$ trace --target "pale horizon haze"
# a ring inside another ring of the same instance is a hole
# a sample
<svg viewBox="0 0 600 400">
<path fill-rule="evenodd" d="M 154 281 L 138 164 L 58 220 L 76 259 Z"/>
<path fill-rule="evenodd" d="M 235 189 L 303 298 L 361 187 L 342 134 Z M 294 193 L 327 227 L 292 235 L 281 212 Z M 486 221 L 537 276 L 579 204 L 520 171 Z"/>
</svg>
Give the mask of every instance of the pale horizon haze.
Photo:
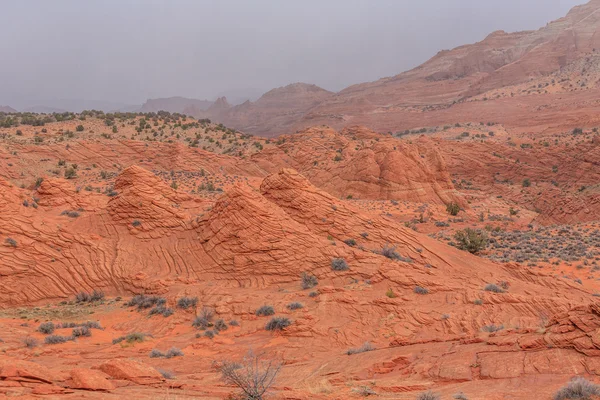
<svg viewBox="0 0 600 400">
<path fill-rule="evenodd" d="M 331 91 L 338 91 L 350 85 L 395 75 L 419 65 L 441 50 L 479 41 L 494 31 L 535 30 L 564 15 L 582 0 L 422 0 L 418 2 L 401 0 L 307 0 L 300 2 L 269 0 L 115 0 L 95 1 L 59 0 L 1 0 L 3 19 L 0 29 L 0 52 L 4 55 L 0 68 L 0 104 L 20 109 L 42 105 L 53 107 L 62 104 L 104 104 L 116 107 L 141 104 L 148 98 L 179 96 L 213 100 L 222 94 L 234 99 L 255 98 L 272 88 L 296 82 L 312 83 Z"/>
</svg>

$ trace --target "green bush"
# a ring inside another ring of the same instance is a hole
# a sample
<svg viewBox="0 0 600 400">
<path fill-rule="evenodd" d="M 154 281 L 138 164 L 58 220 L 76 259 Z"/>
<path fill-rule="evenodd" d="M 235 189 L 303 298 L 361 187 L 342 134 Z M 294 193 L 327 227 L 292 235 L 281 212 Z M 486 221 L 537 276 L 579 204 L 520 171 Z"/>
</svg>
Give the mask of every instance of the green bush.
<svg viewBox="0 0 600 400">
<path fill-rule="evenodd" d="M 454 237 L 457 243 L 459 249 L 468 251 L 473 254 L 475 254 L 486 248 L 488 243 L 488 237 L 487 233 L 483 230 L 467 228 L 464 230 L 457 231 Z"/>
<path fill-rule="evenodd" d="M 70 167 L 66 169 L 64 173 L 64 177 L 67 179 L 73 179 L 77 177 L 77 174 L 75 169 L 71 167 Z"/>
<path fill-rule="evenodd" d="M 449 203 L 446 208 L 447 211 L 450 215 L 455 216 L 460 212 L 460 207 L 457 203 L 451 202 L 453 203 Z"/>
</svg>

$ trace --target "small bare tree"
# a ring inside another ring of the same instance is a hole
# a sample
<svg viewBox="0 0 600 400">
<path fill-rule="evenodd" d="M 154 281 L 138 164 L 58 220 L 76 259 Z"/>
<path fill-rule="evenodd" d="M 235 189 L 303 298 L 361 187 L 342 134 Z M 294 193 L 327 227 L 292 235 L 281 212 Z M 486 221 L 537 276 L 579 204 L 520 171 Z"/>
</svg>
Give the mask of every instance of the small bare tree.
<svg viewBox="0 0 600 400">
<path fill-rule="evenodd" d="M 240 389 L 240 400 L 263 400 L 266 392 L 271 388 L 281 368 L 281 363 L 270 360 L 263 359 L 262 355 L 256 355 L 251 349 L 240 363 L 228 361 L 223 362 L 220 368 L 222 375 L 222 380 L 226 383 L 231 384 Z"/>
</svg>

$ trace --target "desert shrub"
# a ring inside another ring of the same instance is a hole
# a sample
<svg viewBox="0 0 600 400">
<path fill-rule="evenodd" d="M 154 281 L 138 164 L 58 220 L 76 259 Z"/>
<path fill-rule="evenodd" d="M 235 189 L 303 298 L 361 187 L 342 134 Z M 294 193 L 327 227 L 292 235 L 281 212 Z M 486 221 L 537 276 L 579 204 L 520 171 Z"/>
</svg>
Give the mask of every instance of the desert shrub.
<svg viewBox="0 0 600 400">
<path fill-rule="evenodd" d="M 65 215 L 71 218 L 76 218 L 80 216 L 80 213 L 77 211 L 65 210 L 61 212 L 61 215 Z"/>
<path fill-rule="evenodd" d="M 75 337 L 91 337 L 92 335 L 91 329 L 86 326 L 81 326 L 83 327 L 78 327 L 73 329 L 72 332 L 72 336 Z"/>
<path fill-rule="evenodd" d="M 239 326 L 239 322 L 236 320 L 230 320 L 229 323 L 230 326 Z"/>
<path fill-rule="evenodd" d="M 468 400 L 467 396 L 464 393 L 460 392 L 453 395 L 453 399 L 458 400 Z"/>
<path fill-rule="evenodd" d="M 187 309 L 191 307 L 196 307 L 198 302 L 198 298 L 196 297 L 183 297 L 177 300 L 177 307 L 181 309 Z"/>
<path fill-rule="evenodd" d="M 503 293 L 504 291 L 502 288 L 495 284 L 487 284 L 484 288 L 485 291 L 487 291 L 495 293 Z"/>
<path fill-rule="evenodd" d="M 141 222 L 139 220 L 135 220 L 132 222 L 132 226 L 137 227 L 141 226 Z"/>
<path fill-rule="evenodd" d="M 224 320 L 222 319 L 217 319 L 214 324 L 214 330 L 220 331 L 224 331 L 228 329 L 228 327 Z"/>
<path fill-rule="evenodd" d="M 416 398 L 416 400 L 440 400 L 440 395 L 431 391 L 427 391 L 419 394 Z"/>
<path fill-rule="evenodd" d="M 211 309 L 204 307 L 200 312 L 200 314 L 196 317 L 192 323 L 192 326 L 202 330 L 207 329 L 207 328 L 212 326 L 212 318 L 214 317 L 214 313 Z"/>
<path fill-rule="evenodd" d="M 288 318 L 284 317 L 274 317 L 265 325 L 265 329 L 269 331 L 278 331 L 282 330 L 291 325 L 291 321 Z"/>
<path fill-rule="evenodd" d="M 38 177 L 35 182 L 34 186 L 34 190 L 36 190 L 40 187 L 44 180 L 44 178 L 40 177 Z"/>
<path fill-rule="evenodd" d="M 158 305 L 156 306 L 150 310 L 149 315 L 162 315 L 163 317 L 167 317 L 171 316 L 174 312 L 173 309 L 166 307 L 163 305 Z"/>
<path fill-rule="evenodd" d="M 422 295 L 428 294 L 429 292 L 429 290 L 420 286 L 416 286 L 414 289 L 414 293 Z"/>
<path fill-rule="evenodd" d="M 5 243 L 9 246 L 16 248 L 17 246 L 17 241 L 12 238 L 6 238 Z"/>
<path fill-rule="evenodd" d="M 146 334 L 135 332 L 127 335 L 123 336 L 113 339 L 112 344 L 116 344 L 120 343 L 124 341 L 130 344 L 135 343 L 141 343 L 145 340 Z"/>
<path fill-rule="evenodd" d="M 171 358 L 175 357 L 182 356 L 184 355 L 182 351 L 174 346 L 165 353 L 162 353 L 159 349 L 154 349 L 150 352 L 149 357 L 152 358 Z"/>
<path fill-rule="evenodd" d="M 166 358 L 170 358 L 177 357 L 185 355 L 184 354 L 181 350 L 175 347 L 173 347 L 169 349 L 165 355 Z"/>
<path fill-rule="evenodd" d="M 136 307 L 140 310 L 160 306 L 166 306 L 166 299 L 158 296 L 148 296 L 141 294 L 143 295 L 135 295 L 126 305 L 130 307 Z"/>
<path fill-rule="evenodd" d="M 257 355 L 250 351 L 244 358 L 241 363 L 228 361 L 222 362 L 220 368 L 222 379 L 225 383 L 233 385 L 240 391 L 239 399 L 254 400 L 263 400 L 274 383 L 281 368 L 281 364 L 270 360 L 265 360 L 261 355 Z"/>
<path fill-rule="evenodd" d="M 371 387 L 367 386 L 360 386 L 357 388 L 353 388 L 352 391 L 353 392 L 359 395 L 359 396 L 366 397 L 377 394 Z"/>
<path fill-rule="evenodd" d="M 318 296 L 320 293 L 318 291 L 314 291 L 309 293 L 309 297 L 313 298 Z"/>
<path fill-rule="evenodd" d="M 457 231 L 454 237 L 457 243 L 457 247 L 462 250 L 465 250 L 473 254 L 475 254 L 482 250 L 486 248 L 488 243 L 488 236 L 485 230 L 481 230 L 475 229 L 467 228 L 464 230 Z"/>
<path fill-rule="evenodd" d="M 73 179 L 77 177 L 77 174 L 75 169 L 71 167 L 70 167 L 66 169 L 65 168 L 64 175 L 65 179 Z"/>
<path fill-rule="evenodd" d="M 352 348 L 346 351 L 347 356 L 348 355 L 352 355 L 371 351 L 375 350 L 375 348 L 370 342 L 366 342 L 360 347 L 356 348 Z"/>
<path fill-rule="evenodd" d="M 165 354 L 161 352 L 161 351 L 157 349 L 154 349 L 150 352 L 149 357 L 152 358 L 161 358 L 165 356 Z"/>
<path fill-rule="evenodd" d="M 38 331 L 44 334 L 52 334 L 55 330 L 55 324 L 52 322 L 44 322 L 38 327 Z"/>
<path fill-rule="evenodd" d="M 210 339 L 214 338 L 215 334 L 212 330 L 208 330 L 204 332 L 204 336 Z"/>
<path fill-rule="evenodd" d="M 264 305 L 257 309 L 255 313 L 258 316 L 267 316 L 274 315 L 275 313 L 275 311 L 273 307 L 268 305 Z"/>
<path fill-rule="evenodd" d="M 343 242 L 349 246 L 353 247 L 357 245 L 356 240 L 352 239 L 347 239 L 343 241 Z"/>
<path fill-rule="evenodd" d="M 50 345 L 55 344 L 59 344 L 64 343 L 68 341 L 74 340 L 74 337 L 70 336 L 50 335 L 45 338 L 44 343 Z"/>
<path fill-rule="evenodd" d="M 522 186 L 525 187 L 529 187 L 531 186 L 531 182 L 529 178 L 525 178 L 522 182 Z"/>
<path fill-rule="evenodd" d="M 316 276 L 310 275 L 305 272 L 303 272 L 301 278 L 302 289 L 307 289 L 312 288 L 318 285 L 318 280 Z"/>
<path fill-rule="evenodd" d="M 395 298 L 396 296 L 396 295 L 392 289 L 393 288 L 389 288 L 386 292 L 387 293 L 385 293 L 388 298 Z"/>
<path fill-rule="evenodd" d="M 396 252 L 396 246 L 390 246 L 387 244 L 381 249 L 381 254 L 387 258 L 394 260 L 397 260 L 401 259 L 400 253 Z"/>
<path fill-rule="evenodd" d="M 294 310 L 301 309 L 303 308 L 303 304 L 298 302 L 293 302 L 289 304 L 288 303 L 287 308 L 290 310 Z"/>
<path fill-rule="evenodd" d="M 156 368 L 156 369 L 163 377 L 164 378 L 168 380 L 173 379 L 175 375 L 174 374 L 173 372 L 165 370 L 160 368 Z"/>
<path fill-rule="evenodd" d="M 79 125 L 76 127 L 76 131 L 79 132 L 80 132 L 84 131 L 84 127 L 83 125 Z"/>
<path fill-rule="evenodd" d="M 63 328 L 67 328 L 86 327 L 89 329 L 98 329 L 100 330 L 104 328 L 102 328 L 100 323 L 96 321 L 88 321 L 84 322 L 62 322 L 56 325 L 56 329 Z"/>
<path fill-rule="evenodd" d="M 30 336 L 26 337 L 23 340 L 24 345 L 28 348 L 34 348 L 38 346 L 39 344 L 38 340 L 32 337 L 28 337 Z"/>
<path fill-rule="evenodd" d="M 79 292 L 75 297 L 75 301 L 78 303 L 84 303 L 95 302 L 103 300 L 105 296 L 103 292 L 96 290 L 94 290 L 94 291 L 90 293 L 86 292 Z"/>
<path fill-rule="evenodd" d="M 554 396 L 554 400 L 565 400 L 569 399 L 586 400 L 591 400 L 596 397 L 600 395 L 600 387 L 597 385 L 581 377 L 577 377 L 572 379 L 569 383 L 558 391 Z"/>
<path fill-rule="evenodd" d="M 85 326 L 91 329 L 99 329 L 99 330 L 103 329 L 99 321 L 87 321 L 81 324 L 83 325 L 80 326 Z"/>
<path fill-rule="evenodd" d="M 455 216 L 460 212 L 460 206 L 456 203 L 452 202 L 447 205 L 446 210 L 450 215 Z"/>
<path fill-rule="evenodd" d="M 489 332 L 491 333 L 499 331 L 504 329 L 504 326 L 502 325 L 497 325 L 492 324 L 481 327 L 483 328 L 480 329 L 485 332 Z"/>
<path fill-rule="evenodd" d="M 348 265 L 344 259 L 340 258 L 334 258 L 331 262 L 331 266 L 333 270 L 338 271 L 346 271 L 349 269 Z"/>
</svg>

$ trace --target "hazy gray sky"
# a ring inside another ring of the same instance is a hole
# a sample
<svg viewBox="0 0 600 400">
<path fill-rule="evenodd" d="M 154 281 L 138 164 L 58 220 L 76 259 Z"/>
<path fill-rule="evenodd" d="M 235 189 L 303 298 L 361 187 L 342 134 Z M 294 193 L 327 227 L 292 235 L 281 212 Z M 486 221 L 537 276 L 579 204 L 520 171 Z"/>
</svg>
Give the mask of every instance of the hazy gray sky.
<svg viewBox="0 0 600 400">
<path fill-rule="evenodd" d="M 569 9 L 586 0 L 225 0 L 0 0 L 2 19 L 0 26 L 0 103 L 20 107 L 39 104 L 52 99 L 92 99 L 140 105 L 148 97 L 182 96 L 211 99 L 223 92 L 234 93 L 257 89 L 261 91 L 295 82 L 314 83 L 326 89 L 337 91 L 351 84 L 394 75 L 422 63 L 440 50 L 478 41 L 494 30 L 512 31 L 538 28 L 566 14 Z"/>
</svg>

